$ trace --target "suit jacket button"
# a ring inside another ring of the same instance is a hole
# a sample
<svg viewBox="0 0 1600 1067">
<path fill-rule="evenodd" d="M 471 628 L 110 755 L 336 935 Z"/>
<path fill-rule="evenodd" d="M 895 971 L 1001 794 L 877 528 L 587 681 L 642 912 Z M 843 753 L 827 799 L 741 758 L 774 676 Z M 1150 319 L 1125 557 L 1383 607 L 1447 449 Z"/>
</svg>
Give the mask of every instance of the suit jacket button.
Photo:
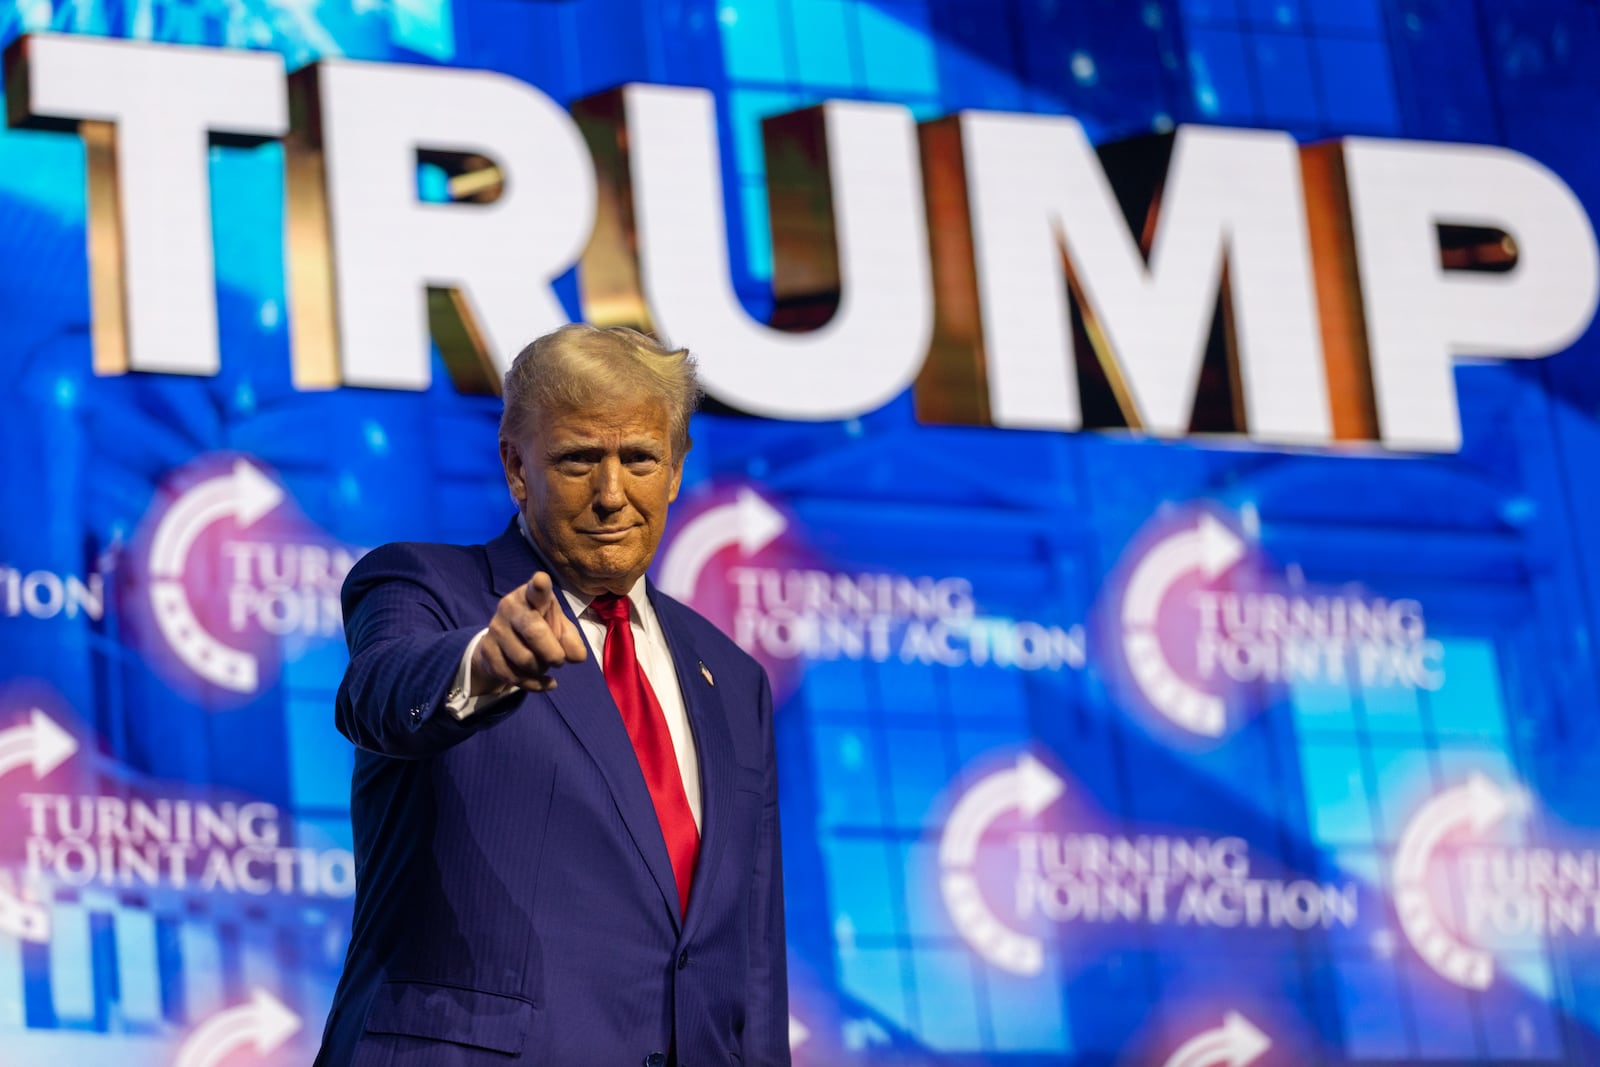
<svg viewBox="0 0 1600 1067">
<path fill-rule="evenodd" d="M 658 1051 L 648 1054 L 643 1061 L 644 1067 L 665 1067 L 667 1059 L 664 1053 Z"/>
<path fill-rule="evenodd" d="M 677 962 L 677 966 L 680 971 L 686 968 L 689 962 L 689 953 L 685 950 L 680 953 Z"/>
</svg>

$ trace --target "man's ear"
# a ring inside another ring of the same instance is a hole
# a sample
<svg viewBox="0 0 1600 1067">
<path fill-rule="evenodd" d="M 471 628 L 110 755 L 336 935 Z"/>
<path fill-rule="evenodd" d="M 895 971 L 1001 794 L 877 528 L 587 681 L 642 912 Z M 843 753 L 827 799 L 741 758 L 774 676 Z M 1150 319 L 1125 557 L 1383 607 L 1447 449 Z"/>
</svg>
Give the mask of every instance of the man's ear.
<svg viewBox="0 0 1600 1067">
<path fill-rule="evenodd" d="M 511 495 L 519 510 L 523 508 L 526 502 L 527 495 L 526 474 L 520 452 L 511 441 L 503 438 L 500 441 L 500 452 L 506 480 Z"/>
<path fill-rule="evenodd" d="M 671 483 L 669 491 L 668 502 L 674 502 L 677 498 L 681 485 L 685 457 L 692 447 L 692 439 L 686 437 L 684 447 L 673 457 Z"/>
</svg>

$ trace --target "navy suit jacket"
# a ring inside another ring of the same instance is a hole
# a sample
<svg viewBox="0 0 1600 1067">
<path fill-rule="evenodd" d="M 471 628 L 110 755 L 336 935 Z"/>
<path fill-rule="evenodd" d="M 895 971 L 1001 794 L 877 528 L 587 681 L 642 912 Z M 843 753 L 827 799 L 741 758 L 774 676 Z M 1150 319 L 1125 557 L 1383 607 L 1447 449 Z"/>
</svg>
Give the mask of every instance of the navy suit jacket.
<svg viewBox="0 0 1600 1067">
<path fill-rule="evenodd" d="M 552 692 L 515 694 L 460 722 L 442 706 L 467 644 L 492 616 L 498 600 L 545 567 L 514 525 L 487 545 L 392 544 L 372 551 L 352 569 L 342 592 L 351 661 L 337 697 L 337 726 L 357 747 L 351 798 L 358 885 L 351 941 L 317 1061 L 318 1067 L 471 1067 L 510 1064 L 604 1067 L 788 1065 L 785 943 L 771 695 L 762 667 L 701 616 L 650 586 L 649 595 L 667 638 L 698 749 L 702 781 L 702 839 L 688 912 L 681 920 L 672 868 L 644 777 L 595 657 L 559 668 Z"/>
</svg>

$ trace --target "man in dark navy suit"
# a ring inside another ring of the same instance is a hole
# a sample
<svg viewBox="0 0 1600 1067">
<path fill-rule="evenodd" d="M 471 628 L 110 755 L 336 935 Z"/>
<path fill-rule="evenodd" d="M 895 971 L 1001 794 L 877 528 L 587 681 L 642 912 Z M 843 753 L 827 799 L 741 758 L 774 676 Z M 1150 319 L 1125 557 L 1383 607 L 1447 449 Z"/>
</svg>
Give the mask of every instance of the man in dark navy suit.
<svg viewBox="0 0 1600 1067">
<path fill-rule="evenodd" d="M 572 1067 L 765 1067 L 788 1064 L 785 944 L 771 694 L 762 668 L 697 613 L 657 591 L 645 578 L 681 481 L 690 415 L 699 395 L 691 359 L 633 331 L 572 324 L 536 341 L 518 356 L 505 379 L 500 451 L 518 516 L 487 545 L 391 544 L 369 553 L 352 571 L 342 592 L 351 662 L 337 698 L 337 726 L 358 747 L 351 798 L 358 876 L 352 939 L 317 1061 L 323 1067 L 468 1067 L 519 1063 Z"/>
</svg>

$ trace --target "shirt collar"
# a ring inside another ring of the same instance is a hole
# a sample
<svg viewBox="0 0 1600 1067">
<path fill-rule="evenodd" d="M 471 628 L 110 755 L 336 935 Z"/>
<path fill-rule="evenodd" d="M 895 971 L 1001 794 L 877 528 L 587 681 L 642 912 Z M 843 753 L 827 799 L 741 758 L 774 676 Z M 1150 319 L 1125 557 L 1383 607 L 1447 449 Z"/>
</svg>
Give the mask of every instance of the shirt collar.
<svg viewBox="0 0 1600 1067">
<path fill-rule="evenodd" d="M 636 582 L 627 595 L 630 605 L 630 616 L 632 622 L 646 632 L 650 632 L 654 627 L 655 614 L 648 598 L 646 581 L 642 578 Z M 577 616 L 585 615 L 594 597 L 563 589 L 563 594 Z"/>
</svg>

